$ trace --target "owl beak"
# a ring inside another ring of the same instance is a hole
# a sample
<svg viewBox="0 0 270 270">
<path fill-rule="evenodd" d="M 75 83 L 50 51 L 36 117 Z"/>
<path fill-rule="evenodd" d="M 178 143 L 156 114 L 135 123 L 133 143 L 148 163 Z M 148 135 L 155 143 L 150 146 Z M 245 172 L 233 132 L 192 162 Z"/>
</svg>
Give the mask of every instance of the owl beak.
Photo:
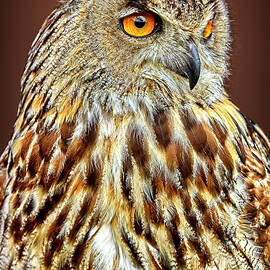
<svg viewBox="0 0 270 270">
<path fill-rule="evenodd" d="M 196 85 L 200 77 L 201 67 L 201 63 L 197 47 L 194 43 L 195 42 L 191 42 L 189 45 L 190 54 L 190 58 L 188 59 L 186 69 L 184 73 L 189 80 L 190 87 L 191 91 Z"/>
<path fill-rule="evenodd" d="M 181 69 L 182 70 L 178 73 L 182 76 L 188 79 L 189 79 L 189 83 L 191 91 L 195 87 L 200 77 L 201 67 L 201 63 L 197 47 L 192 40 L 189 45 L 188 50 L 189 51 L 188 56 L 185 62 L 186 62 L 185 67 Z"/>
</svg>

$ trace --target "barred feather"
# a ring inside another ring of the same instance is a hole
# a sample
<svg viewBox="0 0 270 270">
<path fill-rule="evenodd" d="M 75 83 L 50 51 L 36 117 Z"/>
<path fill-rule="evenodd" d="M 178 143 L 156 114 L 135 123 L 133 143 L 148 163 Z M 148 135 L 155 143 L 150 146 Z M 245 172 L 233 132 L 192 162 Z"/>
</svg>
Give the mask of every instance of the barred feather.
<svg viewBox="0 0 270 270">
<path fill-rule="evenodd" d="M 185 90 L 186 81 L 176 82 L 174 76 L 168 70 L 158 69 L 152 65 L 141 68 L 143 75 L 137 85 L 138 73 L 129 84 L 123 85 L 124 78 L 117 77 L 114 82 L 111 75 L 119 71 L 104 65 L 98 55 L 101 49 L 93 44 L 101 38 L 93 35 L 93 40 L 87 37 L 92 1 L 67 1 L 48 18 L 33 45 L 22 81 L 23 94 L 15 126 L 14 135 L 0 161 L 0 188 L 1 210 L 0 243 L 0 269 L 120 269 L 124 270 L 153 269 L 266 269 L 270 262 L 269 166 L 270 162 L 269 142 L 257 126 L 242 115 L 229 99 L 221 85 L 226 72 L 226 51 L 218 61 L 223 61 L 223 68 L 212 69 L 203 62 L 206 55 L 202 53 L 202 62 L 205 66 L 201 76 L 211 76 L 213 84 L 206 87 L 208 77 L 201 79 L 193 92 Z M 189 6 L 199 25 L 204 18 L 202 11 L 210 13 L 215 8 L 227 16 L 223 2 L 217 1 L 215 6 L 201 2 Z M 167 1 L 143 1 L 148 8 L 160 12 L 158 8 L 165 9 Z M 180 85 L 184 90 L 175 91 Z M 104 5 L 112 6 L 104 0 Z"/>
</svg>

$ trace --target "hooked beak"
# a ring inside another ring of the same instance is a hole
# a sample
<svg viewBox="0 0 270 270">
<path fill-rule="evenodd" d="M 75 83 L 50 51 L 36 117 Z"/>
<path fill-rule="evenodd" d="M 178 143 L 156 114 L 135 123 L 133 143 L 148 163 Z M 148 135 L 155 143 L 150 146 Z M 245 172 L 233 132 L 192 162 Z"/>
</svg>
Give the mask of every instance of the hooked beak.
<svg viewBox="0 0 270 270">
<path fill-rule="evenodd" d="M 199 79 L 201 70 L 201 63 L 197 47 L 194 43 L 195 42 L 190 42 L 189 47 L 189 52 L 190 52 L 189 56 L 186 61 L 186 66 L 181 69 L 183 70 L 179 70 L 179 74 L 184 77 L 185 77 L 190 80 L 189 81 L 190 89 L 192 90 L 196 85 Z"/>
</svg>

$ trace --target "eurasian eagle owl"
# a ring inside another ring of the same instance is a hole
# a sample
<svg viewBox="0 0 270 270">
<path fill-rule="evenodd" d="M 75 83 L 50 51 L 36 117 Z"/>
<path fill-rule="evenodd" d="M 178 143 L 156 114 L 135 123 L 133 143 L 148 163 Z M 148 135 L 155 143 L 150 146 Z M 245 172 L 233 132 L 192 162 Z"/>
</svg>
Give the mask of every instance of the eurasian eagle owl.
<svg viewBox="0 0 270 270">
<path fill-rule="evenodd" d="M 270 158 L 269 143 L 262 131 L 233 105 L 224 89 L 224 79 L 227 75 L 228 51 L 230 42 L 229 25 L 226 3 L 222 0 L 68 0 L 63 2 L 47 19 L 33 44 L 22 80 L 22 96 L 13 135 L 1 159 L 0 179 L 1 183 L 0 269 L 91 269 L 95 270 L 176 269 L 266 269 L 270 259 L 269 166 Z"/>
</svg>

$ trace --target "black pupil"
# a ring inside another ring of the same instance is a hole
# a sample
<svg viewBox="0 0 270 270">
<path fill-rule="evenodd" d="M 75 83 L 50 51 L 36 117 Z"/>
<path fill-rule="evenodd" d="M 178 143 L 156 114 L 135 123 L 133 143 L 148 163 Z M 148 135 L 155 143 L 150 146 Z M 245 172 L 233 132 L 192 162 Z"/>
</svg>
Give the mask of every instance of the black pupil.
<svg viewBox="0 0 270 270">
<path fill-rule="evenodd" d="M 138 28 L 143 28 L 145 26 L 146 22 L 146 21 L 145 17 L 141 16 L 140 16 L 138 17 L 134 20 L 135 27 L 136 26 Z"/>
</svg>

